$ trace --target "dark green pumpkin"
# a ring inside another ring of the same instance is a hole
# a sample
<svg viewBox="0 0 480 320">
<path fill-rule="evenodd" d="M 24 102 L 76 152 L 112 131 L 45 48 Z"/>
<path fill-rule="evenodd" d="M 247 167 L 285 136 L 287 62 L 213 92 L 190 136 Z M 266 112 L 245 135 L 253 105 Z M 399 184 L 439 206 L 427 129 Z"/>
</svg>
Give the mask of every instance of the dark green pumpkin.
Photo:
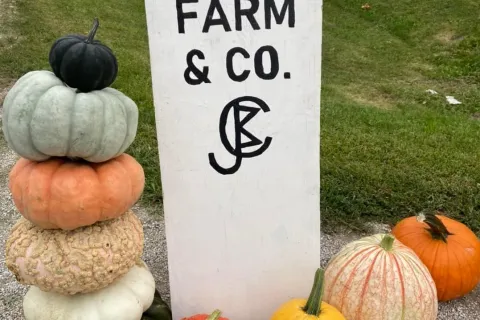
<svg viewBox="0 0 480 320">
<path fill-rule="evenodd" d="M 158 290 L 155 290 L 154 299 L 152 304 L 142 315 L 141 320 L 172 320 L 172 312 L 170 308 L 166 302 L 162 298 Z"/>
<path fill-rule="evenodd" d="M 109 86 L 115 81 L 118 71 L 117 59 L 111 49 L 94 38 L 99 26 L 98 19 L 95 19 L 93 26 L 90 32 L 87 36 L 81 35 L 67 35 L 57 39 L 51 48 L 49 55 L 49 62 L 55 75 L 70 87 L 75 88 L 81 92 L 89 92 L 95 90 L 100 90 Z"/>
</svg>

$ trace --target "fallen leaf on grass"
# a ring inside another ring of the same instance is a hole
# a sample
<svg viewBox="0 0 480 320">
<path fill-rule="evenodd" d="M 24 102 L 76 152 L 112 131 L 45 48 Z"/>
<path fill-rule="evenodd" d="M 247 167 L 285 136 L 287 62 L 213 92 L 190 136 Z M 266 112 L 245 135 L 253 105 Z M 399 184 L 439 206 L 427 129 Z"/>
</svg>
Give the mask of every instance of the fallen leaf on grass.
<svg viewBox="0 0 480 320">
<path fill-rule="evenodd" d="M 365 10 L 367 10 L 371 9 L 371 5 L 367 3 L 363 4 L 361 8 Z"/>
</svg>

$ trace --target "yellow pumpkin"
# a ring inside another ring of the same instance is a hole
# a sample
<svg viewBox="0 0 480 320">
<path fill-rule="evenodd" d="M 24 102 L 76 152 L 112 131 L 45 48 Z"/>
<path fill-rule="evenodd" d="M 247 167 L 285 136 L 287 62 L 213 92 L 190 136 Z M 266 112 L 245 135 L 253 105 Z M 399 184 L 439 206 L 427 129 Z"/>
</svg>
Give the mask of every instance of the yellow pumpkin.
<svg viewBox="0 0 480 320">
<path fill-rule="evenodd" d="M 290 300 L 285 303 L 275 312 L 270 320 L 346 320 L 342 313 L 332 306 L 327 303 L 322 301 L 323 291 L 324 272 L 321 268 L 316 270 L 314 281 L 311 292 L 308 300 L 303 298 L 297 298 Z"/>
</svg>

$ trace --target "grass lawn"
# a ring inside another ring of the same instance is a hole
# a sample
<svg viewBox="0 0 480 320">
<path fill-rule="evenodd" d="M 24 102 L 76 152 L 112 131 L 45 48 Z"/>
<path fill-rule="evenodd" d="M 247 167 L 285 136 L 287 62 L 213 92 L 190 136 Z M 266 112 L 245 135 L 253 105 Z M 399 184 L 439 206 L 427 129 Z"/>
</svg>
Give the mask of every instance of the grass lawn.
<svg viewBox="0 0 480 320">
<path fill-rule="evenodd" d="M 480 120 L 480 93 L 476 85 L 480 79 L 480 29 L 477 16 L 480 9 L 480 3 L 469 0 L 450 2 L 431 0 L 372 1 L 370 10 L 361 10 L 364 1 L 344 0 L 324 0 L 323 73 L 321 129 L 322 221 L 326 224 L 344 222 L 355 226 L 360 221 L 374 220 L 392 223 L 398 219 L 421 211 L 442 208 L 450 215 L 466 223 L 480 235 Z M 100 19 L 98 38 L 113 48 L 119 60 L 119 75 L 113 86 L 134 99 L 140 108 L 140 123 L 136 140 L 127 152 L 136 157 L 146 170 L 147 180 L 143 201 L 150 203 L 162 201 L 149 63 L 148 41 L 143 0 L 119 1 L 68 0 L 17 1 L 17 14 L 10 27 L 17 33 L 0 39 L 0 83 L 17 78 L 29 70 L 47 68 L 49 47 L 57 37 L 73 32 L 88 33 L 94 16 Z M 462 105 L 448 105 L 445 95 L 451 95 L 461 101 Z M 426 94 L 426 89 L 435 89 L 439 95 Z"/>
</svg>

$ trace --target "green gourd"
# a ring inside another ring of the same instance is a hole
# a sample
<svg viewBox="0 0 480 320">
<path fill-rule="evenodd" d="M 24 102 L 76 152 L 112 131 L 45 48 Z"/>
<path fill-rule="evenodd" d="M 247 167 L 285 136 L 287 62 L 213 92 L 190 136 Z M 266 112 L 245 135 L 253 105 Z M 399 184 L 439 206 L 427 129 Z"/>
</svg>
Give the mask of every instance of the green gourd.
<svg viewBox="0 0 480 320">
<path fill-rule="evenodd" d="M 143 313 L 141 320 L 172 320 L 172 312 L 170 308 L 166 302 L 162 298 L 158 290 L 155 290 L 154 300 L 150 307 Z"/>
</svg>

